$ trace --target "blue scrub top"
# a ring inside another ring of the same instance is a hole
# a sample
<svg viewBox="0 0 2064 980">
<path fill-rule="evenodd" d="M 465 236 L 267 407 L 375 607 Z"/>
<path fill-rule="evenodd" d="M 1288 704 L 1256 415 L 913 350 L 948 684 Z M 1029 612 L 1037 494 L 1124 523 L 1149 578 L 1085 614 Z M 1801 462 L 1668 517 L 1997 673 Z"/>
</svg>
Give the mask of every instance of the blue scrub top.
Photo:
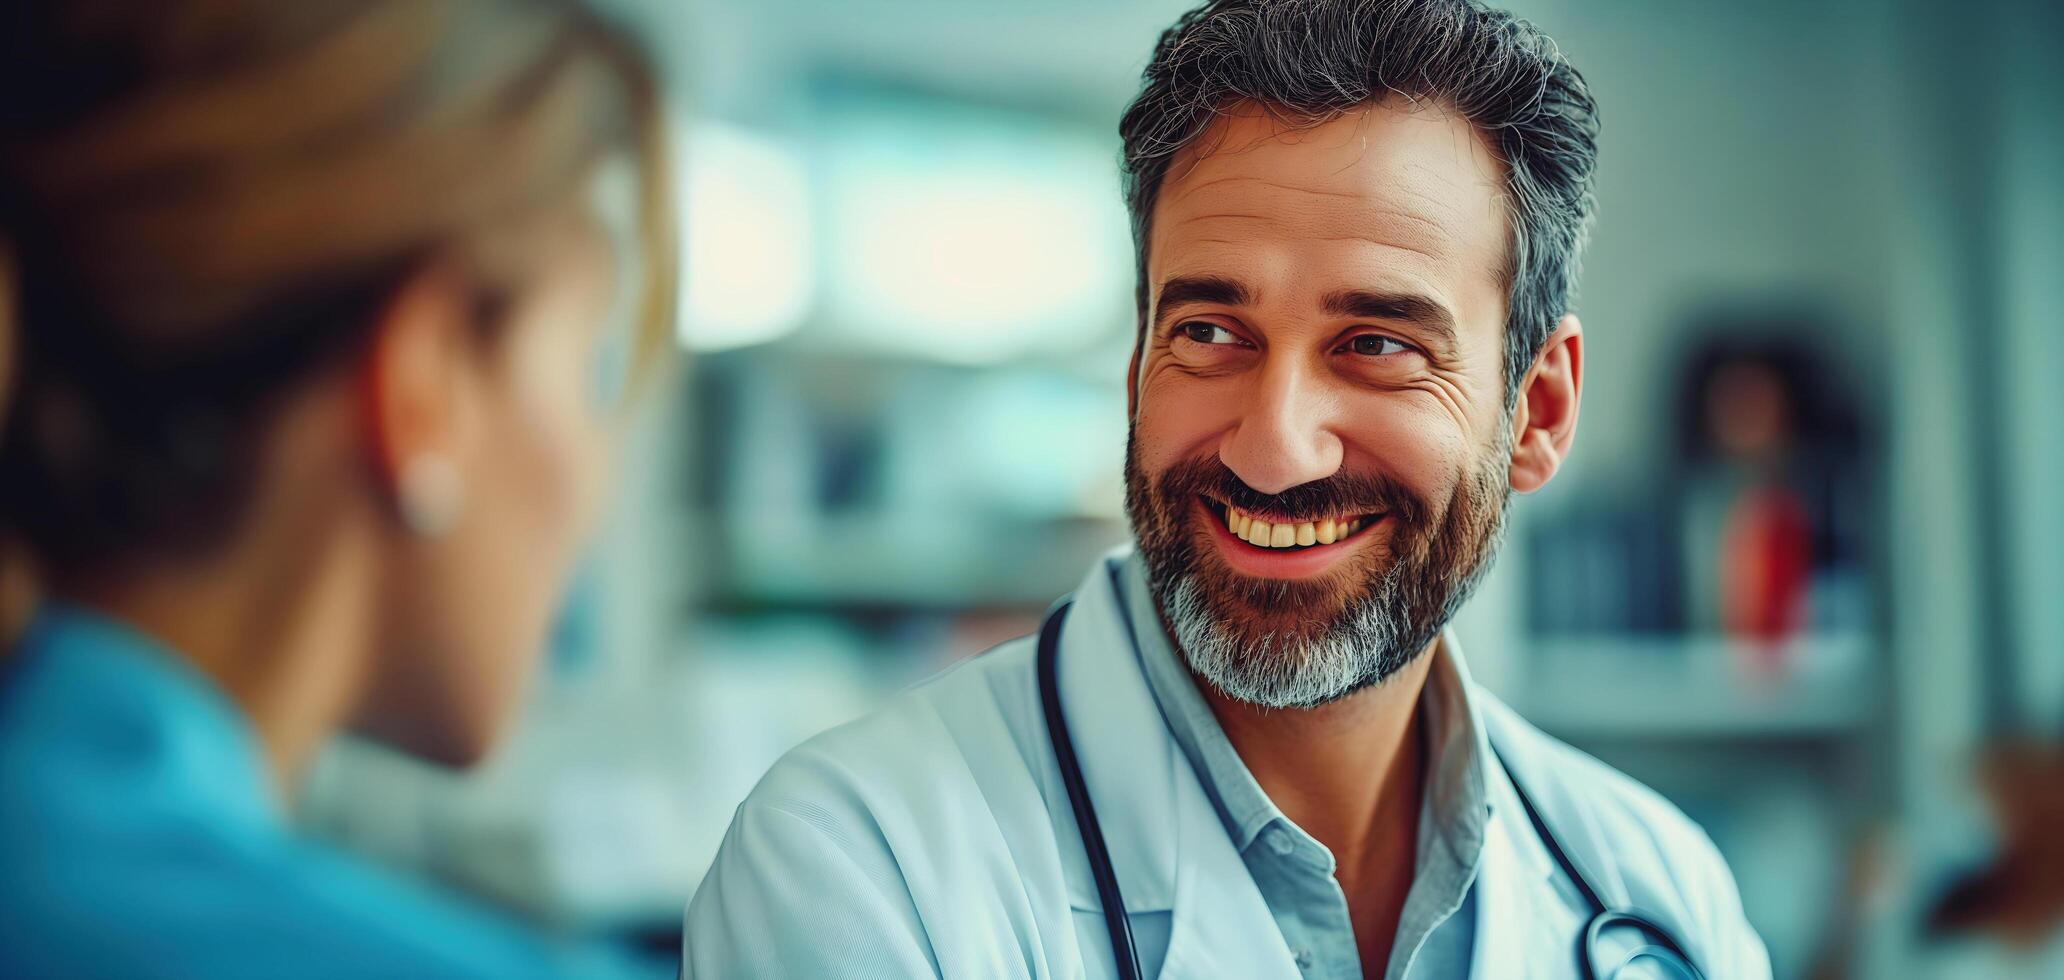
<svg viewBox="0 0 2064 980">
<path fill-rule="evenodd" d="M 646 978 L 672 976 L 672 968 L 635 963 L 609 950 L 556 943 L 515 923 L 292 833 L 268 788 L 261 747 L 240 710 L 187 663 L 119 622 L 71 606 L 42 608 L 15 650 L 0 661 L 0 977 L 133 978 L 172 977 Z"/>
</svg>

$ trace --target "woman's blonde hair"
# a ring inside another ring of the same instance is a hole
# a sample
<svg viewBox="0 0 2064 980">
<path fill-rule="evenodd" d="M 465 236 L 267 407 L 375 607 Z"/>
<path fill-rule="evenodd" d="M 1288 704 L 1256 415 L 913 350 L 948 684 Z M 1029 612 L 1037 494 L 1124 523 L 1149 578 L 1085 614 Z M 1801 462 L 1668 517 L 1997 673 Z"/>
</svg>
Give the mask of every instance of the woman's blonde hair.
<svg viewBox="0 0 2064 980">
<path fill-rule="evenodd" d="M 0 329 L 15 330 L 20 364 L 0 451 L 0 510 L 44 564 L 75 570 L 203 545 L 241 510 L 268 405 L 363 341 L 381 307 L 410 274 L 512 219 L 572 199 L 605 156 L 629 152 L 640 162 L 644 350 L 663 350 L 671 323 L 674 241 L 657 86 L 640 51 L 575 0 L 70 0 L 21 6 L 0 44 L 0 234 L 14 257 L 14 303 L 0 302 Z M 490 294 L 481 302 L 483 320 L 498 307 Z"/>
</svg>

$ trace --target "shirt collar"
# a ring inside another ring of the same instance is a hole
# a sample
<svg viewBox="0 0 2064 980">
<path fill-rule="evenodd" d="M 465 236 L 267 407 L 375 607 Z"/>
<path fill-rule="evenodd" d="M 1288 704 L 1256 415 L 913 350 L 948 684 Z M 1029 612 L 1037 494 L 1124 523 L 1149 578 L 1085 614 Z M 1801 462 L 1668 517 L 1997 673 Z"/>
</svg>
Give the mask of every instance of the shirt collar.
<svg viewBox="0 0 2064 980">
<path fill-rule="evenodd" d="M 1135 551 L 1114 570 L 1114 582 L 1152 692 L 1175 739 L 1198 776 L 1236 846 L 1244 853 L 1263 831 L 1276 822 L 1295 827 L 1259 786 L 1216 720 L 1185 663 L 1169 641 L 1146 579 L 1143 560 Z M 1460 650 L 1452 632 L 1446 632 L 1435 652 L 1419 702 L 1427 735 L 1427 791 L 1424 797 L 1419 848 L 1422 866 L 1432 845 L 1444 846 L 1463 865 L 1474 866 L 1482 850 L 1489 813 L 1489 747 Z"/>
<path fill-rule="evenodd" d="M 79 606 L 50 601 L 37 610 L 8 664 L 14 703 L 36 717 L 25 720 L 40 730 L 39 741 L 122 766 L 141 782 L 137 789 L 169 792 L 208 812 L 210 821 L 243 826 L 279 826 L 283 818 L 271 788 L 259 742 L 245 715 L 220 689 L 177 654 L 120 620 Z"/>
</svg>

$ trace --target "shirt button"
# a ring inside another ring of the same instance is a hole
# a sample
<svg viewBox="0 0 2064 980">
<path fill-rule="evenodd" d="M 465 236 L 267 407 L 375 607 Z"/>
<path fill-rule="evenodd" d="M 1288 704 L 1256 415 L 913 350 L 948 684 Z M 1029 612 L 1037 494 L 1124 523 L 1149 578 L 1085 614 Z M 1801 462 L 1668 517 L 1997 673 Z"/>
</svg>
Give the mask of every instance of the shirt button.
<svg viewBox="0 0 2064 980">
<path fill-rule="evenodd" d="M 1294 959 L 1297 966 L 1300 970 L 1308 970 L 1312 967 L 1313 956 L 1310 950 L 1300 948 L 1294 952 Z"/>
<path fill-rule="evenodd" d="M 1287 830 L 1277 829 L 1270 834 L 1269 845 L 1274 852 L 1282 856 L 1288 856 L 1294 850 L 1295 844 Z"/>
</svg>

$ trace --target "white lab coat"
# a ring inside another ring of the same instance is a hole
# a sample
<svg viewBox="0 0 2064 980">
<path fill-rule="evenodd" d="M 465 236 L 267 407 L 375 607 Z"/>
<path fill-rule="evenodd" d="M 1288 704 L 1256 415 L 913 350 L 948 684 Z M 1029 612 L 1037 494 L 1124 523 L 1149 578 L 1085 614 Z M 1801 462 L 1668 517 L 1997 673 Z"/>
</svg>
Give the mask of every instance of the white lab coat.
<svg viewBox="0 0 2064 980">
<path fill-rule="evenodd" d="M 1034 669 L 1035 640 L 1029 637 L 1004 645 L 920 685 L 868 718 L 821 735 L 783 757 L 742 805 L 710 872 L 687 910 L 684 958 L 687 977 L 989 978 L 1108 977 L 1116 975 L 1098 898 L 1043 722 Z M 1153 699 L 1113 587 L 1112 556 L 1099 563 L 1080 588 L 1062 634 L 1058 687 L 1148 974 L 1165 978 L 1292 978 L 1300 973 L 1241 857 Z M 1471 703 L 1553 827 L 1614 902 L 1630 902 L 1677 931 L 1711 980 L 1769 977 L 1766 953 L 1744 917 L 1733 879 L 1706 835 L 1660 796 L 1534 729 L 1473 686 Z M 1478 878 L 1474 978 L 1577 977 L 1575 953 L 1589 910 L 1537 837 L 1508 781 L 1490 779 L 1492 811 Z"/>
</svg>

